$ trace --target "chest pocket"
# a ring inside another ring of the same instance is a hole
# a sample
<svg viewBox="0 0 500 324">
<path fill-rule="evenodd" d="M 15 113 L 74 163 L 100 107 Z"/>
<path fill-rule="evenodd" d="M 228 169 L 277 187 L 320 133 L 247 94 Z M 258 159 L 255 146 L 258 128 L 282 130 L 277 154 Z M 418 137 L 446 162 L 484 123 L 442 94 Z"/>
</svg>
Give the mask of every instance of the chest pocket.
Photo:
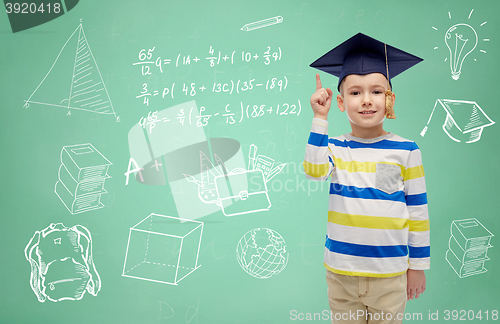
<svg viewBox="0 0 500 324">
<path fill-rule="evenodd" d="M 376 188 L 386 193 L 391 194 L 399 190 L 399 178 L 401 173 L 401 169 L 399 166 L 395 165 L 380 163 L 376 163 Z"/>
</svg>

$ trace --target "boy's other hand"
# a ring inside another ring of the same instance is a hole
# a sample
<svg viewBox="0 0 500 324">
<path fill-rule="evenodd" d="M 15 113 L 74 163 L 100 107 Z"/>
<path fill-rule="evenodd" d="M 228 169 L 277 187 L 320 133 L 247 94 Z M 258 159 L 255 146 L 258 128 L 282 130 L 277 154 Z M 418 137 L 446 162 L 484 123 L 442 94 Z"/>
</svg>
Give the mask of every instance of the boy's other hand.
<svg viewBox="0 0 500 324">
<path fill-rule="evenodd" d="M 316 92 L 311 96 L 310 103 L 314 113 L 314 117 L 326 120 L 330 109 L 332 100 L 333 94 L 332 90 L 330 88 L 324 89 L 321 84 L 319 73 L 316 73 Z"/>
<path fill-rule="evenodd" d="M 424 292 L 426 288 L 426 280 L 424 270 L 415 270 L 409 269 L 407 272 L 407 300 L 411 300 L 414 297 L 419 299 L 420 294 Z"/>
</svg>

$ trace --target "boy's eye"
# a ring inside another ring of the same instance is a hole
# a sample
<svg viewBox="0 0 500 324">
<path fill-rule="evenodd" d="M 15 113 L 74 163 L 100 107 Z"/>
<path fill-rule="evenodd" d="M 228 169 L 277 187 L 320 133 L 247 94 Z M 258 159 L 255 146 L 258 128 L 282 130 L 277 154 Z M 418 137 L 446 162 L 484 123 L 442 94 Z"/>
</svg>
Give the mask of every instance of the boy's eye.
<svg viewBox="0 0 500 324">
<path fill-rule="evenodd" d="M 358 95 L 361 93 L 357 91 L 353 91 L 352 90 L 351 95 Z"/>
</svg>

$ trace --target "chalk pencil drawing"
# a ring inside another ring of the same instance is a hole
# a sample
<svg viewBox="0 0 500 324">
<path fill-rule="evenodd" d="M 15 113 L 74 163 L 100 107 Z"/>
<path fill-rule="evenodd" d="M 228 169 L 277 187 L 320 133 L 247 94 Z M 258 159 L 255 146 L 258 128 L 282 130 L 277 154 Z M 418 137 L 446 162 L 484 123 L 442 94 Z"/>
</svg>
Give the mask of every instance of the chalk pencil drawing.
<svg viewBox="0 0 500 324">
<path fill-rule="evenodd" d="M 69 228 L 60 223 L 53 223 L 44 229 L 36 232 L 25 247 L 24 253 L 31 266 L 30 279 L 30 285 L 39 302 L 51 301 L 56 302 L 64 300 L 81 300 L 87 292 L 96 297 L 101 288 L 101 280 L 95 266 L 92 251 L 92 239 L 91 234 L 87 228 L 81 225 L 75 225 Z"/>
<path fill-rule="evenodd" d="M 428 129 L 428 126 L 434 114 L 436 108 L 438 104 L 446 111 L 446 117 L 442 128 L 449 138 L 456 142 L 474 143 L 480 140 L 483 129 L 496 123 L 490 119 L 479 105 L 474 101 L 437 99 L 435 105 L 429 118 L 427 124 L 420 134 L 423 138 Z"/>
<path fill-rule="evenodd" d="M 107 159 L 90 143 L 65 146 L 61 149 L 60 157 L 61 164 L 58 171 L 58 181 L 56 182 L 54 191 L 59 198 L 71 214 L 77 214 L 91 210 L 103 208 L 104 204 L 101 201 L 101 195 L 107 193 L 104 187 L 106 179 L 110 178 L 108 172 L 109 166 L 113 164 Z"/>
<path fill-rule="evenodd" d="M 281 16 L 277 16 L 275 17 L 274 17 L 258 21 L 250 23 L 244 25 L 240 30 L 246 31 L 250 31 L 273 25 L 275 25 L 283 22 L 283 17 Z"/>
<path fill-rule="evenodd" d="M 492 247 L 490 243 L 491 239 L 494 235 L 475 218 L 469 219 L 455 220 L 451 223 L 450 230 L 450 237 L 448 247 L 445 257 L 446 260 L 458 276 L 463 278 L 488 272 L 485 266 L 485 262 L 490 260 L 487 255 L 488 250 Z"/>
<path fill-rule="evenodd" d="M 202 222 L 152 213 L 130 229 L 123 269 L 122 276 L 142 280 L 166 284 L 175 285 L 192 273 L 201 266 L 198 261 L 203 231 L 204 222 Z"/>
<path fill-rule="evenodd" d="M 109 94 L 94 56 L 91 50 L 84 31 L 82 23 L 81 22 L 62 47 L 54 62 L 45 76 L 26 101 L 23 107 L 28 108 L 32 104 L 37 104 L 55 107 L 60 107 L 68 110 L 68 115 L 71 115 L 71 110 L 76 110 L 108 115 L 114 115 L 118 122 L 119 118 L 114 110 Z"/>
<path fill-rule="evenodd" d="M 265 228 L 257 228 L 249 231 L 242 236 L 237 245 L 236 250 L 236 257 L 239 264 L 244 271 L 255 278 L 260 279 L 268 279 L 278 274 L 283 271 L 287 264 L 289 256 L 287 249 L 286 243 L 282 236 L 277 232 L 271 229 Z"/>
<path fill-rule="evenodd" d="M 461 22 L 453 25 L 447 29 L 447 30 L 444 34 L 444 40 L 447 50 L 447 56 L 444 61 L 449 61 L 452 80 L 459 80 L 462 73 L 462 67 L 468 56 L 476 50 L 478 44 L 479 38 L 478 34 L 475 29 L 471 26 L 471 23 L 465 23 Z M 470 20 L 475 9 L 472 9 L 469 14 L 467 19 Z M 491 39 L 485 38 L 481 40 L 488 43 Z M 447 13 L 450 20 L 452 19 L 451 11 Z M 485 49 L 480 49 L 479 53 L 486 53 Z M 487 22 L 480 23 L 480 27 L 484 26 Z M 434 26 L 431 27 L 436 31 L 440 30 Z M 435 50 L 439 49 L 439 46 L 434 46 Z M 478 59 L 474 58 L 475 62 Z M 467 59 L 468 62 L 471 59 Z"/>
</svg>

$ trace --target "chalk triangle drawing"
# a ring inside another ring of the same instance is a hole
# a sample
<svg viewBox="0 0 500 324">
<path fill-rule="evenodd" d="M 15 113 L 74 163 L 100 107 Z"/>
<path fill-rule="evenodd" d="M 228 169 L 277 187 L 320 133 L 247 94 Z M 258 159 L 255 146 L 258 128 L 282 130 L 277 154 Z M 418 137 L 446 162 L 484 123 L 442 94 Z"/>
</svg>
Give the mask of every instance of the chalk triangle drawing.
<svg viewBox="0 0 500 324">
<path fill-rule="evenodd" d="M 96 113 L 101 114 L 111 114 L 118 118 L 114 110 L 107 90 L 95 59 L 88 42 L 81 21 L 79 25 L 74 31 L 63 46 L 46 75 L 25 103 L 24 107 L 27 108 L 32 104 L 39 104 Z"/>
</svg>

